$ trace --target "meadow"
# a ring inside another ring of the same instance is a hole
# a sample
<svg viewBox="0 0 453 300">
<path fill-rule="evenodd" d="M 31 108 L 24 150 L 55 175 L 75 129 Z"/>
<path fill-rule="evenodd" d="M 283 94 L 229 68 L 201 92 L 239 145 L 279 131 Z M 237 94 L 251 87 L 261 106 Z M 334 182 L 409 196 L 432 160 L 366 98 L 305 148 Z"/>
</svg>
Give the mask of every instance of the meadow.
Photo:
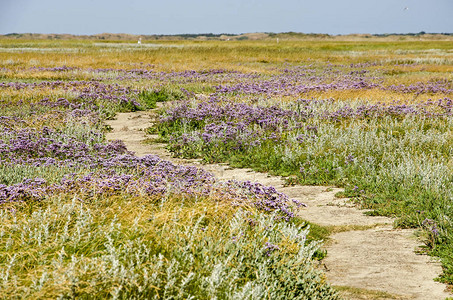
<svg viewBox="0 0 453 300">
<path fill-rule="evenodd" d="M 160 121 L 146 130 L 150 133 L 158 133 L 175 157 L 200 158 L 205 162 L 226 162 L 235 167 L 247 167 L 285 177 L 288 185 L 334 185 L 346 189 L 339 197 L 351 197 L 358 207 L 371 209 L 370 214 L 396 217 L 395 227 L 418 228 L 425 244 L 424 251 L 441 259 L 444 272 L 437 280 L 453 284 L 453 80 L 453 45 L 451 41 L 379 41 L 281 40 L 278 44 L 274 41 L 159 41 L 140 45 L 125 41 L 51 40 L 0 39 L 0 286 L 0 298 L 94 298 L 287 299 L 338 299 L 338 293 L 326 281 L 315 260 L 322 258 L 318 231 L 296 216 L 298 204 L 272 188 L 249 182 L 220 182 L 203 169 L 177 165 L 154 156 L 136 157 L 120 142 L 106 142 L 104 134 L 110 129 L 102 123 L 117 113 L 155 108 L 157 102 L 169 102 L 169 108 L 161 111 Z"/>
</svg>

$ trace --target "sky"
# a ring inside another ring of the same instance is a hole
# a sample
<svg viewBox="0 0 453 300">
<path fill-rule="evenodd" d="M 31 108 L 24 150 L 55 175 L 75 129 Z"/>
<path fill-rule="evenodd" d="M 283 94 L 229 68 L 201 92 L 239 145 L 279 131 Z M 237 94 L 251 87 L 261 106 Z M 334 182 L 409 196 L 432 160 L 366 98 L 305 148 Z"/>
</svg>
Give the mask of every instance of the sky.
<svg viewBox="0 0 453 300">
<path fill-rule="evenodd" d="M 112 0 L 0 0 L 0 34 L 15 33 L 51 33 L 88 34 L 111 33 L 150 34 L 214 33 L 289 32 L 341 34 L 362 33 L 380 34 L 387 33 L 416 33 L 420 32 L 453 33 L 453 0 L 273 0 Z"/>
</svg>

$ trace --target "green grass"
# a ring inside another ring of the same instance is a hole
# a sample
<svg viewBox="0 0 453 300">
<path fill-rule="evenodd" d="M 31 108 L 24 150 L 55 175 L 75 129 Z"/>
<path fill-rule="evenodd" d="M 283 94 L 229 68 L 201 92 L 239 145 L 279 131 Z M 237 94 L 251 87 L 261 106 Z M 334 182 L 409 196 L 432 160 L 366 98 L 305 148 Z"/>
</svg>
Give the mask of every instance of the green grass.
<svg viewBox="0 0 453 300">
<path fill-rule="evenodd" d="M 153 109 L 157 107 L 157 102 L 164 102 L 176 100 L 179 100 L 185 97 L 184 93 L 179 89 L 172 89 L 174 90 L 168 89 L 156 90 L 142 90 L 138 95 L 138 101 L 144 103 L 144 109 Z"/>
</svg>

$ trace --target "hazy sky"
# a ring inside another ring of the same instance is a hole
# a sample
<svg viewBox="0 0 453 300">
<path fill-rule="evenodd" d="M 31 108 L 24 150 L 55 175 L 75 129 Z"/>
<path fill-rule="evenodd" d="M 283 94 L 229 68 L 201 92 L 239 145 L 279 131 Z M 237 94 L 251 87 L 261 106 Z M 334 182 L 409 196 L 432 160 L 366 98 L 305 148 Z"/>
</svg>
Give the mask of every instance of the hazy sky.
<svg viewBox="0 0 453 300">
<path fill-rule="evenodd" d="M 193 0 L 187 1 L 179 0 L 39 0 L 0 0 L 0 34 L 13 33 L 69 33 L 74 34 L 119 33 L 146 34 L 273 32 L 284 32 L 291 31 L 309 33 L 345 34 L 352 33 L 382 33 L 453 32 L 453 0 L 274 0 Z"/>
</svg>

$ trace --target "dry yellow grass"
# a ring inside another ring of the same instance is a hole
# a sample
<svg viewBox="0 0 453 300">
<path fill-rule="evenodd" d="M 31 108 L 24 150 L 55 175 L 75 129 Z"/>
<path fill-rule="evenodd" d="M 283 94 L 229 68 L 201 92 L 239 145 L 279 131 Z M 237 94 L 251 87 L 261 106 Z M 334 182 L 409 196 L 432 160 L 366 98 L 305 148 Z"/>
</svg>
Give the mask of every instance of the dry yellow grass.
<svg viewBox="0 0 453 300">
<path fill-rule="evenodd" d="M 407 94 L 377 89 L 371 89 L 367 90 L 335 90 L 323 92 L 311 92 L 303 96 L 308 98 L 323 99 L 351 100 L 361 100 L 368 103 L 372 104 L 380 102 L 388 104 L 398 100 L 402 104 L 409 104 L 425 102 L 429 100 L 434 98 L 436 99 L 446 97 L 451 97 L 451 94 L 438 94 L 434 95 L 426 94 L 415 95 L 412 93 Z"/>
<path fill-rule="evenodd" d="M 107 41 L 102 43 L 91 41 L 73 40 L 61 41 L 0 39 L 0 67 L 9 68 L 20 68 L 37 66 L 44 67 L 67 66 L 85 68 L 122 68 L 129 69 L 138 68 L 144 65 L 151 64 L 153 69 L 167 71 L 177 71 L 191 69 L 197 70 L 223 68 L 247 72 L 251 71 L 268 72 L 270 65 L 280 65 L 286 63 L 321 63 L 327 61 L 338 64 L 345 64 L 363 62 L 402 62 L 417 59 L 430 59 L 423 63 L 424 70 L 428 72 L 450 72 L 453 67 L 448 61 L 452 59 L 451 42 L 447 41 L 384 41 L 380 39 L 373 39 L 365 41 L 335 41 L 325 40 L 283 41 L 277 44 L 274 40 L 242 41 L 161 41 L 153 43 L 157 47 L 145 47 L 141 48 L 130 42 Z M 429 63 L 429 60 L 437 61 L 441 64 Z"/>
</svg>

